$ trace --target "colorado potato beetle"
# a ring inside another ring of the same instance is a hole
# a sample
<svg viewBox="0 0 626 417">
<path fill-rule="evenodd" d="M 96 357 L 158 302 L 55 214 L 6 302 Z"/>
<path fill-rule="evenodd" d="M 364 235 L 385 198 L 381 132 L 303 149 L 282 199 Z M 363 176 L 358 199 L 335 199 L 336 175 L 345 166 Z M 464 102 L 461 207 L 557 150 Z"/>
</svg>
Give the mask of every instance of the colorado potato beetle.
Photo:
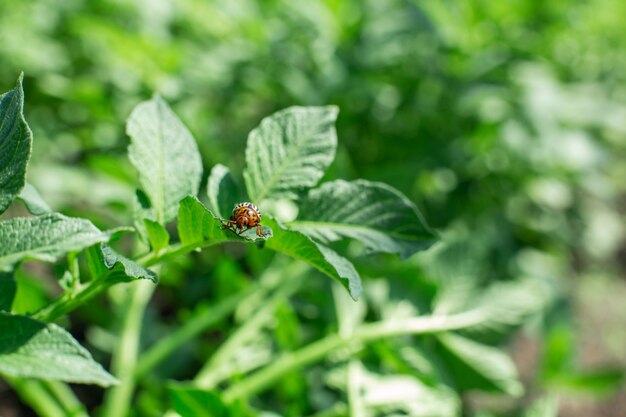
<svg viewBox="0 0 626 417">
<path fill-rule="evenodd" d="M 236 234 L 239 235 L 250 228 L 256 227 L 256 236 L 265 237 L 261 223 L 262 216 L 260 211 L 252 202 L 244 202 L 236 204 L 229 219 L 224 223 L 224 228 L 232 231 Z"/>
</svg>

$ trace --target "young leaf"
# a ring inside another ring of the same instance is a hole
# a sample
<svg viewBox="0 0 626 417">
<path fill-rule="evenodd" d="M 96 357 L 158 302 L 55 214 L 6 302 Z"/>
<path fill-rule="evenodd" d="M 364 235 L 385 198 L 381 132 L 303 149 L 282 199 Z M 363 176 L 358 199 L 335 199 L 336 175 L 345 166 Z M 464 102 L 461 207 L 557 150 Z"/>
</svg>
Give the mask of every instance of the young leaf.
<svg viewBox="0 0 626 417">
<path fill-rule="evenodd" d="M 209 201 L 209 209 L 215 214 L 224 218 L 228 218 L 236 204 L 245 201 L 244 194 L 227 167 L 218 163 L 212 168 L 207 185 L 207 193 Z"/>
<path fill-rule="evenodd" d="M 500 392 L 516 396 L 522 394 L 523 388 L 518 379 L 517 371 L 513 362 L 502 350 L 493 347 L 478 343 L 464 337 L 450 333 L 436 336 L 444 348 L 441 352 L 450 368 L 459 388 L 463 391 L 473 389 Z"/>
<path fill-rule="evenodd" d="M 26 183 L 22 191 L 19 196 L 19 199 L 22 200 L 28 210 L 32 214 L 37 215 L 41 215 L 53 212 L 51 209 L 43 199 L 35 187 L 28 183 Z"/>
<path fill-rule="evenodd" d="M 272 229 L 264 225 L 263 228 L 264 237 L 256 235 L 256 228 L 252 228 L 248 229 L 239 235 L 230 230 L 224 230 L 222 221 L 218 218 L 201 203 L 196 197 L 189 196 L 180 202 L 180 207 L 178 217 L 178 229 L 181 242 L 184 246 L 192 246 L 201 247 L 228 241 L 254 241 L 258 239 L 262 240 L 272 238 Z"/>
<path fill-rule="evenodd" d="M 13 276 L 13 272 L 0 272 L 0 311 L 11 311 L 12 304 L 16 293 L 16 283 Z"/>
<path fill-rule="evenodd" d="M 370 251 L 396 253 L 405 258 L 429 247 L 434 243 L 435 237 L 426 224 L 414 204 L 401 193 L 386 184 L 359 180 L 350 182 L 337 180 L 310 191 L 302 203 L 298 219 L 290 224 L 290 226 L 324 243 L 349 238 L 356 239 L 364 243 Z"/>
<path fill-rule="evenodd" d="M 264 219 L 264 224 L 269 224 L 274 232 L 274 238 L 267 241 L 265 247 L 272 250 L 286 254 L 294 258 L 302 260 L 308 263 L 326 275 L 334 279 L 347 289 L 353 299 L 358 300 L 362 290 L 360 277 L 351 262 L 338 254 L 326 246 L 316 243 L 307 236 L 297 231 L 288 229 L 284 227 L 271 218 Z"/>
<path fill-rule="evenodd" d="M 95 384 L 105 387 L 117 383 L 116 379 L 102 368 L 100 364 L 94 361 L 88 351 L 81 346 L 68 332 L 58 326 L 37 321 L 24 316 L 18 316 L 0 312 L 0 374 L 13 377 L 51 379 L 74 383 Z"/>
<path fill-rule="evenodd" d="M 136 106 L 128 120 L 127 132 L 131 139 L 129 150 L 129 158 L 138 171 L 141 184 L 155 211 L 155 220 L 163 224 L 173 219 L 177 213 L 179 201 L 186 196 L 197 194 L 202 174 L 202 163 L 197 146 L 191 134 L 169 107 L 158 95 Z"/>
<path fill-rule="evenodd" d="M 189 248 L 202 247 L 229 241 L 253 241 L 259 239 L 265 239 L 264 247 L 303 260 L 337 281 L 347 289 L 355 300 L 359 297 L 361 290 L 360 277 L 350 262 L 325 246 L 315 243 L 311 239 L 299 232 L 286 229 L 271 218 L 263 217 L 263 230 L 267 235 L 263 238 L 256 235 L 254 228 L 249 229 L 239 236 L 229 230 L 223 230 L 223 223 L 217 218 L 195 197 L 190 196 L 181 201 L 178 219 L 178 228 L 181 244 Z"/>
<path fill-rule="evenodd" d="M 139 279 L 148 279 L 156 283 L 158 282 L 157 275 L 152 271 L 135 262 L 124 257 L 105 244 L 100 244 L 92 247 L 87 250 L 87 260 L 88 266 L 93 277 L 97 279 L 101 279 L 113 280 L 116 282 L 127 282 Z"/>
<path fill-rule="evenodd" d="M 212 392 L 182 385 L 183 384 L 172 384 L 169 388 L 170 397 L 173 409 L 182 417 L 226 417 L 230 416 L 228 409 L 224 405 L 218 395 Z"/>
<path fill-rule="evenodd" d="M 158 252 L 162 249 L 168 246 L 170 239 L 169 233 L 167 231 L 164 226 L 159 223 L 146 218 L 144 220 L 144 224 L 149 241 L 153 251 Z"/>
<path fill-rule="evenodd" d="M 71 218 L 58 214 L 48 214 L 40 217 L 16 218 L 0 222 L 0 271 L 8 271 L 18 262 L 24 259 L 35 259 L 53 262 L 59 257 L 69 252 L 81 250 L 96 243 L 105 242 L 109 239 L 109 234 L 99 230 L 88 220 L 77 218 Z"/>
<path fill-rule="evenodd" d="M 0 96 L 0 214 L 5 211 L 10 204 L 20 193 L 25 184 L 26 168 L 30 157 L 32 145 L 32 134 L 23 114 L 23 104 L 24 100 L 22 84 L 23 73 L 17 81 L 15 88 Z"/>
<path fill-rule="evenodd" d="M 246 165 L 244 177 L 248 194 L 253 201 L 259 202 L 266 198 L 278 198 L 283 197 L 293 199 L 297 198 L 297 192 L 317 184 L 334 158 L 337 144 L 337 139 L 334 125 L 339 110 L 335 105 L 324 107 L 291 107 L 276 113 L 262 120 L 261 124 L 249 134 L 246 151 Z"/>
</svg>

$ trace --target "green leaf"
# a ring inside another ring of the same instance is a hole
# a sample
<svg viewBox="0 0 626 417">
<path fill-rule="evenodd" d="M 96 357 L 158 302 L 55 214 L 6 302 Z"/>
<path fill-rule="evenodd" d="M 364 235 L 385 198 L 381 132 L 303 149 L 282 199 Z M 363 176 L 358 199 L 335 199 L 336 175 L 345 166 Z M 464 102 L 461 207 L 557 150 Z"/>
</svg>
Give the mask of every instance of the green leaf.
<svg viewBox="0 0 626 417">
<path fill-rule="evenodd" d="M 156 96 L 153 99 L 140 103 L 133 111 L 128 121 L 127 132 L 131 139 L 129 150 L 129 158 L 138 171 L 141 184 L 155 211 L 155 220 L 163 225 L 173 219 L 177 214 L 179 201 L 188 195 L 197 195 L 202 175 L 202 163 L 197 146 L 191 134 L 169 107 L 160 97 Z"/>
<path fill-rule="evenodd" d="M 207 193 L 209 201 L 209 208 L 212 212 L 221 217 L 227 219 L 230 215 L 233 209 L 236 204 L 245 201 L 245 197 L 243 192 L 226 166 L 218 164 L 212 168 L 207 185 Z"/>
<path fill-rule="evenodd" d="M 52 209 L 48 205 L 43 199 L 35 187 L 28 183 L 27 182 L 19 196 L 19 199 L 22 200 L 29 212 L 35 215 L 41 215 L 51 213 Z"/>
<path fill-rule="evenodd" d="M 178 230 L 181 243 L 185 246 L 189 246 L 202 247 L 229 241 L 247 241 L 266 240 L 273 236 L 272 228 L 263 226 L 264 237 L 256 235 L 256 228 L 251 228 L 238 235 L 230 230 L 223 230 L 223 223 L 195 197 L 189 196 L 180 202 L 180 207 L 178 217 Z"/>
<path fill-rule="evenodd" d="M 302 260 L 308 263 L 328 276 L 334 279 L 347 289 L 353 299 L 358 300 L 362 290 L 360 277 L 351 262 L 324 245 L 316 243 L 307 236 L 297 231 L 288 229 L 281 225 L 272 218 L 264 218 L 263 222 L 271 227 L 274 232 L 274 238 L 267 241 L 265 247 L 272 250 L 286 254 L 294 258 Z"/>
<path fill-rule="evenodd" d="M 428 227 L 413 203 L 397 190 L 385 184 L 360 180 L 350 182 L 337 180 L 310 191 L 302 203 L 298 217 L 290 226 L 324 243 L 340 240 L 344 238 L 352 238 L 363 242 L 370 252 L 381 252 L 398 253 L 404 258 L 429 247 L 434 243 L 435 237 Z"/>
<path fill-rule="evenodd" d="M 116 379 L 102 368 L 91 356 L 68 332 L 58 326 L 37 321 L 24 316 L 18 316 L 0 312 L 0 374 L 13 377 L 50 379 L 74 383 L 96 384 L 104 387 L 112 385 L 117 383 Z"/>
<path fill-rule="evenodd" d="M 22 85 L 23 75 L 21 73 L 15 88 L 0 96 L 0 213 L 4 212 L 11 203 L 20 193 L 25 184 L 26 170 L 32 147 L 32 133 L 23 115 L 23 106 L 24 98 Z"/>
<path fill-rule="evenodd" d="M 17 289 L 15 280 L 12 272 L 0 272 L 0 311 L 11 311 L 11 309 L 16 292 Z"/>
<path fill-rule="evenodd" d="M 335 105 L 324 107 L 291 107 L 276 113 L 262 120 L 261 124 L 249 134 L 246 151 L 246 165 L 244 177 L 248 194 L 252 200 L 259 202 L 267 198 L 284 198 L 295 199 L 298 192 L 317 184 L 334 158 L 337 145 L 337 139 L 334 125 L 339 110 Z"/>
<path fill-rule="evenodd" d="M 92 247 L 87 250 L 87 262 L 91 273 L 94 278 L 102 280 L 112 280 L 116 282 L 129 282 L 138 279 L 148 279 L 157 284 L 158 280 L 156 273 L 129 259 L 121 255 L 105 244 L 100 244 Z"/>
<path fill-rule="evenodd" d="M 40 217 L 16 218 L 0 222 L 0 270 L 8 271 L 18 262 L 24 259 L 34 259 L 50 262 L 67 253 L 81 250 L 96 243 L 105 242 L 109 239 L 109 234 L 99 230 L 88 220 L 77 218 L 71 218 L 58 214 L 48 214 Z"/>
<path fill-rule="evenodd" d="M 436 387 L 428 386 L 418 379 L 409 375 L 380 375 L 367 371 L 363 366 L 359 365 L 360 370 L 354 375 L 352 383 L 358 386 L 364 405 L 371 411 L 378 411 L 377 415 L 386 415 L 392 410 L 397 412 L 393 415 L 405 415 L 415 417 L 453 417 L 459 415 L 460 407 L 460 402 L 455 392 L 444 386 Z"/>
<path fill-rule="evenodd" d="M 523 415 L 523 417 L 558 417 L 559 413 L 558 399 L 554 396 L 546 396 L 535 401 L 526 411 Z"/>
<path fill-rule="evenodd" d="M 264 247 L 305 261 L 330 277 L 336 280 L 346 288 L 354 299 L 358 298 L 361 292 L 361 286 L 360 277 L 350 262 L 325 246 L 318 244 L 300 232 L 289 230 L 278 224 L 273 218 L 263 217 L 263 231 L 268 235 L 264 237 L 257 236 L 254 228 L 250 229 L 238 236 L 230 230 L 222 230 L 223 223 L 216 217 L 195 197 L 189 196 L 180 203 L 178 223 L 179 237 L 183 246 L 192 249 L 230 241 L 250 242 L 257 240 L 265 240 Z"/>
<path fill-rule="evenodd" d="M 169 234 L 165 228 L 159 223 L 146 218 L 144 220 L 144 224 L 146 231 L 151 246 L 154 252 L 158 252 L 169 245 L 170 238 Z"/>
<path fill-rule="evenodd" d="M 454 377 L 459 389 L 463 391 L 473 389 L 495 392 L 500 392 L 511 395 L 517 396 L 522 394 L 523 388 L 518 379 L 517 371 L 513 362 L 502 350 L 475 342 L 467 338 L 451 333 L 436 336 L 443 346 L 441 352 Z"/>
<path fill-rule="evenodd" d="M 186 386 L 181 384 L 173 384 L 169 386 L 169 391 L 172 408 L 182 417 L 228 417 L 230 413 L 216 393 Z"/>
</svg>

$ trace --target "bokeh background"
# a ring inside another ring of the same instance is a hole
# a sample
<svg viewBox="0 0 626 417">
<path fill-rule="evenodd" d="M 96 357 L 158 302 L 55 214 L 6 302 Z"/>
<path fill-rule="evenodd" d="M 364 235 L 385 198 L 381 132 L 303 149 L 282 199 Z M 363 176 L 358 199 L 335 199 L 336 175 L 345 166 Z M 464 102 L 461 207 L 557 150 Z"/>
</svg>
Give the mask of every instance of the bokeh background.
<svg viewBox="0 0 626 417">
<path fill-rule="evenodd" d="M 418 205 L 432 227 L 444 233 L 456 231 L 485 253 L 482 261 L 492 280 L 506 280 L 524 274 L 558 281 L 560 294 L 540 332 L 522 333 L 509 346 L 529 392 L 555 392 L 561 397 L 560 416 L 625 416 L 626 402 L 620 371 L 626 367 L 626 82 L 626 2 L 619 0 L 500 1 L 382 0 L 178 0 L 112 0 L 20 1 L 0 0 L 0 87 L 3 92 L 12 87 L 20 71 L 25 71 L 26 115 L 36 139 L 28 177 L 52 207 L 67 214 L 84 215 L 105 228 L 130 220 L 135 174 L 126 157 L 124 122 L 133 106 L 157 92 L 166 99 L 194 134 L 204 158 L 205 176 L 216 162 L 227 165 L 236 173 L 243 169 L 246 135 L 266 115 L 290 105 L 337 104 L 341 110 L 338 122 L 339 152 L 327 178 L 366 179 L 393 184 Z M 24 277 L 22 303 L 35 303 L 41 288 L 38 280 Z M 183 278 L 166 278 L 162 302 L 173 311 L 184 308 L 166 297 Z M 507 407 L 482 397 L 467 399 L 494 414 Z M 180 304 L 198 302 L 192 297 L 182 298 Z"/>
</svg>

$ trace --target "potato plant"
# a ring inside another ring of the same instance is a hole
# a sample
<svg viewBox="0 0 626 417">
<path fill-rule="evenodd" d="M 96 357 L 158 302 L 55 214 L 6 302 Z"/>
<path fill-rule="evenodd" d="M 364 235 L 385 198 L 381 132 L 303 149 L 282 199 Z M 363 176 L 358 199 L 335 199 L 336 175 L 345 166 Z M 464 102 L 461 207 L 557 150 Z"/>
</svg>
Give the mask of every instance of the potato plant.
<svg viewBox="0 0 626 417">
<path fill-rule="evenodd" d="M 0 222 L 0 374 L 24 404 L 41 416 L 290 416 L 458 416 L 463 412 L 463 395 L 474 390 L 514 397 L 524 393 L 514 364 L 503 347 L 514 330 L 542 312 L 553 296 L 547 283 L 529 278 L 483 286 L 480 254 L 467 235 L 438 235 L 430 229 L 413 202 L 390 185 L 364 180 L 326 180 L 337 149 L 337 106 L 290 107 L 267 117 L 248 135 L 243 173 L 239 174 L 220 164 L 213 166 L 203 188 L 203 162 L 192 134 L 159 95 L 137 105 L 127 120 L 128 156 L 137 173 L 137 192 L 127 197 L 135 221 L 102 231 L 92 221 L 55 212 L 27 180 L 27 168 L 34 139 L 24 115 L 24 97 L 20 77 L 15 88 L 0 96 L 0 213 L 12 207 Z M 189 311 L 167 314 L 159 309 L 159 282 L 170 283 L 170 276 L 186 272 L 186 263 L 200 262 L 204 255 L 224 257 L 224 270 L 185 275 L 185 281 L 223 279 L 224 290 Z M 57 278 L 57 296 L 32 312 L 15 306 L 20 290 L 19 272 L 42 263 L 52 264 Z M 239 234 L 224 226 L 235 204 L 251 200 L 263 210 L 261 237 L 252 227 Z M 553 402 L 541 399 L 528 415 L 549 415 Z M 75 319 L 100 331 L 90 335 L 71 326 Z M 105 306 L 97 316 L 80 316 L 94 303 Z M 383 270 L 377 260 L 390 257 Z"/>
</svg>

